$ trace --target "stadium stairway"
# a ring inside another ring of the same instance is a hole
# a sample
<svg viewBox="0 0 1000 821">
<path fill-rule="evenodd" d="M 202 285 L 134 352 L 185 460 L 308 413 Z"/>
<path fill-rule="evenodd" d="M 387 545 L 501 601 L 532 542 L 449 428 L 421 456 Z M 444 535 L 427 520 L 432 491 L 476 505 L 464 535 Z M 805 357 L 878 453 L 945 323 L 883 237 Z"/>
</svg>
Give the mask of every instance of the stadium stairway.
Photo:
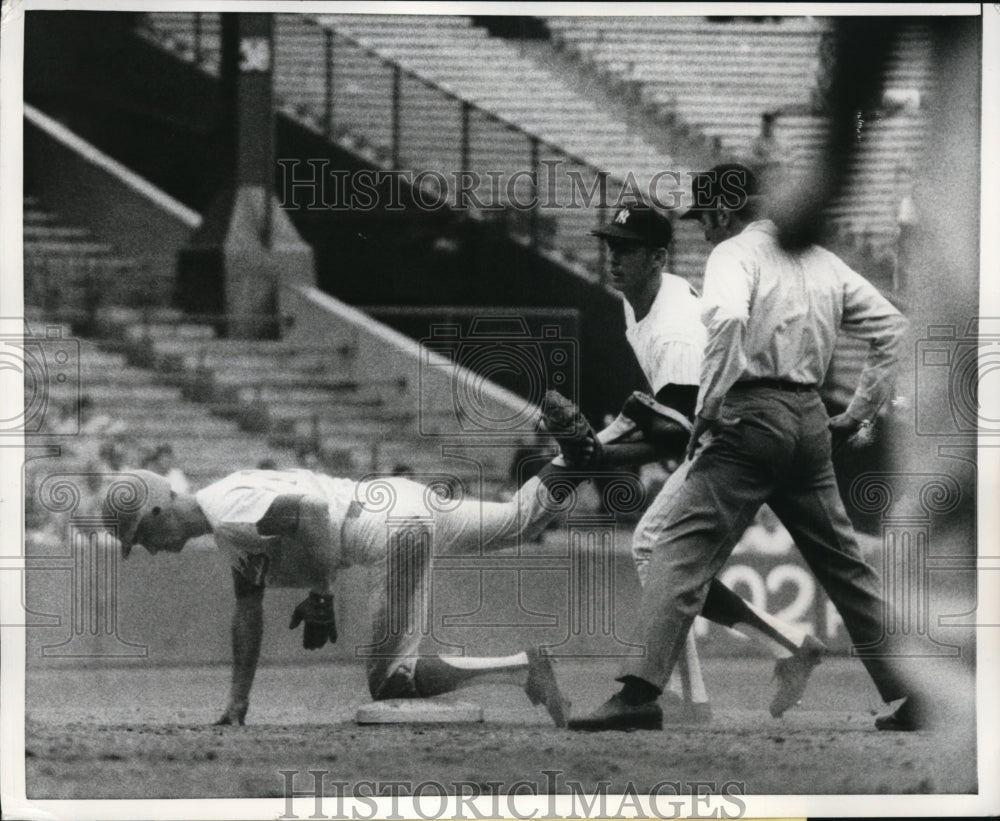
<svg viewBox="0 0 1000 821">
<path fill-rule="evenodd" d="M 443 466 L 471 491 L 494 498 L 509 487 L 509 453 L 491 452 L 479 459 L 482 471 L 456 459 L 453 465 L 442 458 L 440 440 L 421 437 L 441 421 L 432 413 L 417 414 L 410 404 L 400 401 L 406 381 L 359 372 L 349 328 L 342 344 L 333 347 L 273 341 L 230 340 L 217 336 L 217 322 L 184 314 L 168 306 L 167 289 L 145 291 L 142 261 L 120 255 L 111 245 L 94 242 L 88 230 L 67 225 L 34 196 L 24 199 L 26 319 L 34 336 L 68 341 L 71 352 L 79 343 L 79 378 L 50 384 L 37 374 L 26 372 L 26 389 L 45 391 L 45 397 L 26 396 L 26 406 L 45 400 L 42 433 L 53 435 L 43 441 L 60 446 L 59 469 L 81 471 L 99 462 L 103 445 L 122 443 L 133 469 L 142 452 L 162 443 L 172 445 L 177 463 L 198 487 L 236 470 L 251 468 L 266 459 L 283 468 L 301 466 L 304 453 L 314 454 L 322 470 L 355 478 L 371 474 L 413 473 L 441 475 Z M 102 421 L 76 429 L 78 401 L 88 398 L 86 417 Z M 31 470 L 52 472 L 53 461 L 39 460 Z"/>
<path fill-rule="evenodd" d="M 827 208 L 826 215 L 832 227 L 874 257 L 895 258 L 900 206 L 920 166 L 922 142 L 929 129 L 927 102 L 934 92 L 931 33 L 926 25 L 912 24 L 905 28 L 886 68 L 882 109 L 869 114 L 858 123 L 859 147 L 849 170 L 844 190 Z M 780 113 L 776 121 L 775 134 L 793 167 L 811 161 L 822 148 L 822 136 L 828 124 L 825 116 L 807 111 L 792 109 Z M 877 280 L 879 287 L 892 289 L 893 281 Z"/>
<path fill-rule="evenodd" d="M 76 306 L 78 312 L 74 319 L 80 321 L 79 309 L 90 310 L 102 302 L 111 302 L 122 305 L 165 304 L 169 302 L 174 282 L 155 275 L 141 259 L 121 254 L 109 244 L 96 239 L 87 227 L 68 224 L 57 214 L 45 208 L 36 197 L 27 196 L 23 204 L 23 223 L 25 303 L 42 307 L 48 318 L 70 319 L 64 315 L 67 306 Z"/>
<path fill-rule="evenodd" d="M 98 318 L 99 337 L 79 338 L 70 324 L 49 320 L 44 309 L 32 306 L 27 313 L 32 331 L 59 329 L 60 338 L 79 341 L 79 379 L 48 387 L 45 441 L 60 446 L 59 470 L 92 470 L 104 445 L 119 443 L 128 460 L 125 468 L 135 468 L 142 453 L 164 443 L 172 446 L 177 464 L 197 488 L 237 470 L 252 468 L 267 460 L 279 468 L 313 466 L 330 474 L 353 477 L 406 473 L 415 476 L 454 474 L 467 490 L 495 499 L 508 485 L 509 454 L 500 454 L 480 472 L 442 459 L 440 444 L 419 438 L 416 412 L 393 401 L 400 384 L 345 378 L 352 351 L 344 346 L 331 357 L 329 349 L 272 341 L 258 342 L 217 338 L 213 324 L 197 322 L 169 309 L 102 308 Z M 80 396 L 88 397 L 87 419 L 100 420 L 78 430 L 74 415 Z M 36 469 L 52 472 L 52 460 L 40 460 Z"/>
<path fill-rule="evenodd" d="M 764 113 L 777 114 L 775 133 L 780 155 L 793 167 L 814 158 L 827 120 L 813 109 L 823 35 L 830 30 L 829 21 L 811 16 L 761 20 L 740 19 L 717 22 L 709 18 L 681 17 L 545 17 L 557 47 L 623 86 L 637 85 L 645 102 L 659 114 L 682 122 L 716 140 L 726 154 L 751 157 Z M 844 191 L 826 210 L 832 235 L 838 235 L 848 252 L 860 257 L 861 268 L 887 290 L 894 286 L 884 271 L 895 252 L 902 169 L 912 172 L 918 165 L 919 144 L 926 131 L 926 99 L 933 92 L 931 34 L 926 25 L 913 22 L 904 28 L 885 69 L 883 110 L 861 126 L 861 150 L 855 158 Z M 677 269 L 688 271 L 684 262 Z"/>
<path fill-rule="evenodd" d="M 495 451 L 476 465 L 444 458 L 440 440 L 424 437 L 441 421 L 432 414 L 418 412 L 407 400 L 405 378 L 383 378 L 361 371 L 356 362 L 356 349 L 349 339 L 336 348 L 276 340 L 259 341 L 219 338 L 212 324 L 194 322 L 178 312 L 160 311 L 141 316 L 125 311 L 104 319 L 113 336 L 119 339 L 130 361 L 150 368 L 189 399 L 199 403 L 217 417 L 232 420 L 241 430 L 254 432 L 272 448 L 286 448 L 299 455 L 312 454 L 327 473 L 355 478 L 374 475 L 453 475 L 466 492 L 493 498 L 509 487 L 508 471 L 511 454 Z M 291 467 L 286 453 L 281 466 Z"/>
</svg>

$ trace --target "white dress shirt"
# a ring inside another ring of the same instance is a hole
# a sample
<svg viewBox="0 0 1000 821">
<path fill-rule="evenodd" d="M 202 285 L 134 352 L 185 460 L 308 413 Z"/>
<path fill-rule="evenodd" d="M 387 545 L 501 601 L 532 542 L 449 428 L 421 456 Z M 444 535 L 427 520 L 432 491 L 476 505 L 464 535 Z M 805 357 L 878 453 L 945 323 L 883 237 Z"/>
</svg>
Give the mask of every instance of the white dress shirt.
<svg viewBox="0 0 1000 821">
<path fill-rule="evenodd" d="M 751 222 L 741 233 L 717 245 L 707 261 L 701 317 L 709 333 L 701 373 L 698 413 L 707 420 L 717 419 L 727 391 L 738 381 L 767 378 L 818 386 L 824 381 L 839 330 L 868 341 L 871 348 L 848 412 L 858 420 L 873 416 L 888 396 L 895 370 L 901 338 L 908 322 L 871 284 L 832 253 L 816 245 L 793 253 L 779 246 L 776 227 L 769 219 Z"/>
</svg>

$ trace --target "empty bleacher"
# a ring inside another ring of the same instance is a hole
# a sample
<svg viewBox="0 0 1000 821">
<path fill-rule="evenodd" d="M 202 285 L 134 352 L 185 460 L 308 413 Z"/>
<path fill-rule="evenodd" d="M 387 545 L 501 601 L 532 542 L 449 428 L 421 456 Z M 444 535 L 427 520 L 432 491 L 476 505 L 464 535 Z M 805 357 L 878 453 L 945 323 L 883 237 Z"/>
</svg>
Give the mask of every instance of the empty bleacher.
<svg viewBox="0 0 1000 821">
<path fill-rule="evenodd" d="M 828 20 L 808 17 L 770 18 L 764 21 L 739 19 L 717 22 L 703 17 L 546 17 L 557 45 L 620 81 L 638 84 L 645 100 L 655 108 L 716 138 L 725 153 L 749 156 L 764 113 L 777 114 L 775 136 L 781 154 L 792 166 L 810 161 L 821 148 L 826 119 L 814 109 L 813 91 L 816 85 L 821 40 L 830 27 Z M 932 40 L 928 25 L 910 21 L 903 29 L 885 68 L 883 108 L 860 127 L 860 146 L 841 194 L 826 211 L 833 229 L 879 256 L 893 254 L 904 175 L 918 166 L 921 140 L 926 131 L 926 103 L 933 90 Z"/>
<path fill-rule="evenodd" d="M 109 245 L 95 239 L 89 230 L 81 226 L 69 225 L 51 210 L 47 210 L 37 198 L 29 196 L 24 199 L 24 217 L 25 303 L 45 307 L 48 317 L 53 318 L 64 306 L 95 307 L 104 302 L 123 304 L 166 304 L 171 298 L 173 282 L 154 275 L 142 260 L 119 253 Z"/>
<path fill-rule="evenodd" d="M 460 462 L 452 467 L 442 455 L 440 440 L 420 436 L 440 422 L 431 413 L 421 416 L 403 396 L 407 382 L 358 369 L 351 328 L 345 328 L 342 342 L 323 345 L 220 338 L 217 321 L 185 315 L 165 305 L 163 297 L 142 274 L 142 261 L 122 257 L 107 244 L 93 242 L 87 230 L 67 225 L 33 196 L 25 199 L 26 223 L 39 229 L 25 233 L 25 269 L 26 316 L 33 334 L 45 339 L 59 329 L 59 337 L 79 346 L 79 377 L 51 384 L 26 371 L 26 389 L 44 388 L 46 406 L 41 433 L 61 452 L 55 459 L 38 459 L 31 468 L 32 484 L 47 473 L 105 470 L 101 449 L 113 442 L 121 447 L 128 468 L 138 467 L 142 454 L 160 444 L 170 444 L 180 467 L 197 487 L 267 459 L 284 468 L 299 466 L 302 452 L 316 453 L 320 470 L 359 478 L 372 473 L 389 474 L 403 464 L 416 473 L 456 473 L 469 491 L 496 496 L 506 484 L 509 454 L 493 451 L 493 460 L 480 458 L 484 472 Z M 79 411 L 81 397 L 87 397 L 87 410 Z"/>
<path fill-rule="evenodd" d="M 929 128 L 927 102 L 934 91 L 931 35 L 926 25 L 912 24 L 905 27 L 888 64 L 884 85 L 883 109 L 863 116 L 858 125 L 858 146 L 842 192 L 829 206 L 826 213 L 831 224 L 842 233 L 860 239 L 876 254 L 895 254 L 900 204 L 919 169 L 924 138 Z M 779 114 L 774 132 L 793 166 L 807 163 L 823 150 L 823 136 L 829 121 L 821 114 L 791 110 Z"/>
<path fill-rule="evenodd" d="M 539 248 L 588 278 L 598 279 L 599 247 L 587 232 L 609 216 L 584 203 L 583 191 L 592 189 L 599 170 L 610 174 L 608 201 L 612 203 L 629 177 L 643 190 L 654 175 L 666 169 L 684 172 L 673 159 L 635 134 L 617 117 L 578 93 L 557 74 L 525 56 L 508 41 L 491 37 L 464 17 L 388 15 L 277 15 L 275 89 L 279 109 L 381 166 L 446 174 L 459 170 L 477 171 L 484 180 L 476 195 L 489 205 L 507 206 L 537 198 L 563 207 L 543 209 L 539 220 L 524 218 L 525 208 L 513 208 L 505 224 L 516 238 L 536 242 Z M 147 34 L 185 59 L 198 60 L 207 71 L 218 71 L 219 24 L 217 14 L 147 13 Z M 535 168 L 544 168 L 536 190 L 525 174 Z M 488 172 L 501 175 L 495 188 Z M 392 108 L 396 87 L 400 106 Z"/>
<path fill-rule="evenodd" d="M 644 101 L 660 113 L 679 120 L 719 140 L 723 153 L 745 154 L 759 131 L 761 114 L 808 102 L 818 66 L 818 48 L 826 23 L 814 17 L 790 17 L 779 20 L 718 22 L 698 17 L 573 17 L 545 17 L 557 44 L 618 81 L 639 84 Z"/>
</svg>

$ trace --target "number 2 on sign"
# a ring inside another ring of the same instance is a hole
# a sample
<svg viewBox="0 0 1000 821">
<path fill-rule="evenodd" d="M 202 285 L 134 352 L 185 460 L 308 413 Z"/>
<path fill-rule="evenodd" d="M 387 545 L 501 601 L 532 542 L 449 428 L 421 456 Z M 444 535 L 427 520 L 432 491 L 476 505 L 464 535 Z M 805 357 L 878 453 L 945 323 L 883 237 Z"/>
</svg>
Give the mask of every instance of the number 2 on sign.
<svg viewBox="0 0 1000 821">
<path fill-rule="evenodd" d="M 815 595 L 815 583 L 811 575 L 804 569 L 795 565 L 785 564 L 776 566 L 768 575 L 766 581 L 767 590 L 771 593 L 776 593 L 787 584 L 791 584 L 795 589 L 795 597 L 786 607 L 774 615 L 778 618 L 803 628 L 810 633 L 814 632 L 814 624 L 810 617 Z"/>
<path fill-rule="evenodd" d="M 753 605 L 767 611 L 769 595 L 778 594 L 787 584 L 794 588 L 794 596 L 791 602 L 773 615 L 812 633 L 815 629 L 813 608 L 816 592 L 814 579 L 804 568 L 791 564 L 781 564 L 772 568 L 764 578 L 758 569 L 743 564 L 730 566 L 719 577 L 721 581 L 748 598 Z"/>
</svg>

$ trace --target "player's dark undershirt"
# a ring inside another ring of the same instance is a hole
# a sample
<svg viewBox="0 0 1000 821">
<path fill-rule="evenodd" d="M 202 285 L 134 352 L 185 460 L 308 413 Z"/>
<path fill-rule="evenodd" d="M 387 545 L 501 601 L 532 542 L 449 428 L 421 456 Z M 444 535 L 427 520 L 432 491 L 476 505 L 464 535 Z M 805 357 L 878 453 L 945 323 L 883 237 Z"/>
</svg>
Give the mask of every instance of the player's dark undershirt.
<svg viewBox="0 0 1000 821">
<path fill-rule="evenodd" d="M 698 385 L 686 385 L 666 384 L 656 394 L 655 399 L 660 403 L 676 410 L 693 420 L 695 413 L 698 391 Z"/>
</svg>

